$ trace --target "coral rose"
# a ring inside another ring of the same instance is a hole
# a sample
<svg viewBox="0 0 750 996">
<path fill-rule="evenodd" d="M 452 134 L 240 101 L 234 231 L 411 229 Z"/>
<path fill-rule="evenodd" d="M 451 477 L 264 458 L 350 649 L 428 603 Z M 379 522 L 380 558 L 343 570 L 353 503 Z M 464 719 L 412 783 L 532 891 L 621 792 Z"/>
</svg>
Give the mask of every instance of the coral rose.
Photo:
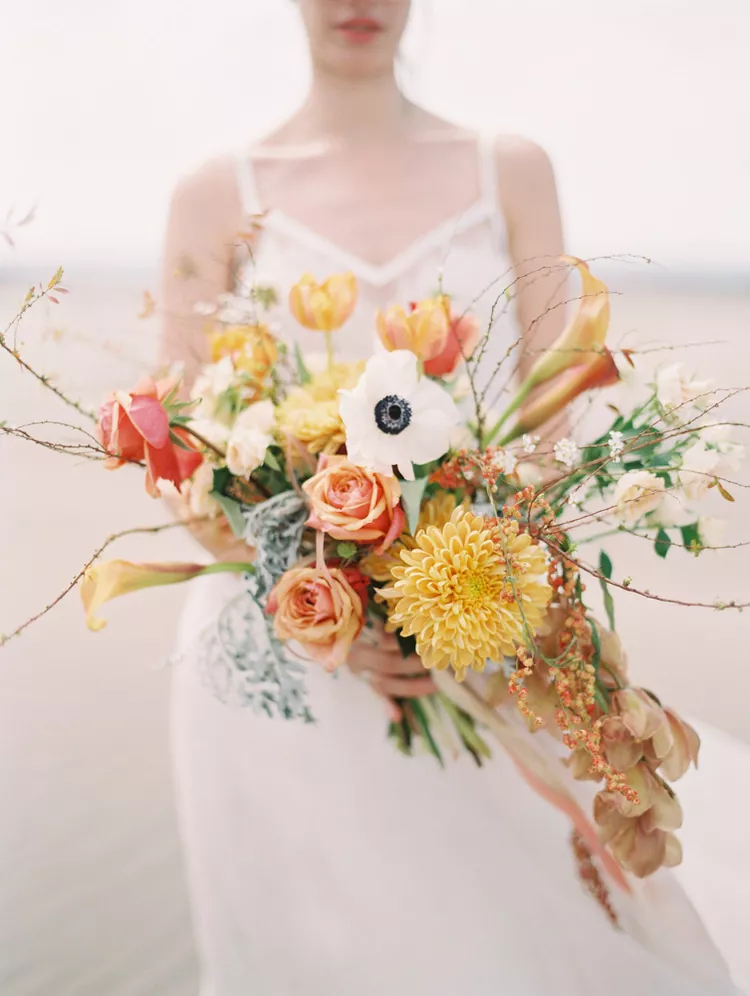
<svg viewBox="0 0 750 996">
<path fill-rule="evenodd" d="M 270 594 L 266 611 L 273 616 L 276 635 L 283 641 L 296 641 L 309 656 L 322 664 L 326 670 L 332 671 L 344 663 L 353 643 L 363 629 L 367 596 L 367 580 L 354 568 L 327 567 L 320 570 L 314 566 L 292 568 L 284 573 Z"/>
<path fill-rule="evenodd" d="M 158 497 L 160 493 L 157 484 L 159 480 L 170 481 L 179 489 L 182 482 L 191 476 L 203 460 L 202 455 L 191 447 L 186 434 L 180 429 L 171 430 L 168 413 L 163 403 L 175 386 L 173 381 L 155 382 L 148 377 L 141 380 L 131 392 L 115 391 L 100 409 L 97 427 L 100 442 L 110 455 L 106 465 L 109 469 L 120 467 L 125 463 L 146 461 L 146 489 L 151 496 Z M 173 437 L 178 437 L 182 445 L 176 443 Z"/>
<path fill-rule="evenodd" d="M 323 455 L 320 459 L 317 473 L 302 486 L 310 502 L 311 510 L 307 525 L 336 539 L 365 544 L 376 544 L 375 551 L 381 554 L 399 537 L 405 526 L 405 515 L 400 503 L 400 487 L 397 480 L 353 464 L 344 456 Z"/>
</svg>

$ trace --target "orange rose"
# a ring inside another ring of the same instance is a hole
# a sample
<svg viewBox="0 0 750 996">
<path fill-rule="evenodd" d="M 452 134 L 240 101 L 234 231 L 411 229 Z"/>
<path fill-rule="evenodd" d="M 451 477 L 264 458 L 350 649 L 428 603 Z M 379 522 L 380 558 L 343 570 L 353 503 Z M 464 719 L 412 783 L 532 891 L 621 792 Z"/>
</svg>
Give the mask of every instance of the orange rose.
<svg viewBox="0 0 750 996">
<path fill-rule="evenodd" d="M 321 569 L 310 566 L 292 568 L 282 576 L 271 592 L 266 611 L 273 616 L 276 635 L 283 641 L 295 640 L 310 657 L 320 662 L 326 670 L 332 671 L 344 663 L 353 643 L 363 629 L 367 597 L 366 580 L 355 568 L 328 567 Z"/>
<path fill-rule="evenodd" d="M 479 319 L 471 311 L 458 317 L 449 316 L 450 320 L 449 331 L 442 351 L 424 363 L 424 370 L 426 374 L 436 377 L 443 377 L 453 372 L 461 360 L 470 358 L 480 338 L 480 326 Z"/>
<path fill-rule="evenodd" d="M 159 497 L 158 483 L 160 479 L 170 481 L 179 489 L 181 483 L 191 476 L 204 459 L 193 447 L 183 429 L 170 429 L 169 415 L 163 403 L 175 386 L 173 381 L 156 382 L 147 377 L 140 381 L 131 392 L 115 391 L 100 409 L 97 426 L 99 439 L 109 455 L 105 465 L 109 470 L 130 462 L 146 462 L 146 490 L 154 497 Z M 180 446 L 173 440 L 179 438 Z"/>
<path fill-rule="evenodd" d="M 349 462 L 345 456 L 323 456 L 319 460 L 318 472 L 303 485 L 303 490 L 311 502 L 311 510 L 307 525 L 336 539 L 365 544 L 377 543 L 376 552 L 381 554 L 399 537 L 405 526 L 405 515 L 400 503 L 400 487 L 396 478 L 388 477 Z"/>
</svg>

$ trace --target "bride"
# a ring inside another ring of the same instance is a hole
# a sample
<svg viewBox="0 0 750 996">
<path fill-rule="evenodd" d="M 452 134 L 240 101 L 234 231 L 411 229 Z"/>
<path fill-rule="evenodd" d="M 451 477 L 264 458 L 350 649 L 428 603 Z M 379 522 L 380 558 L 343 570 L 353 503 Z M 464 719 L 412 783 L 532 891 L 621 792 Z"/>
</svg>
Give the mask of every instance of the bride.
<svg viewBox="0 0 750 996">
<path fill-rule="evenodd" d="M 391 638 L 357 645 L 337 681 L 311 667 L 305 677 L 317 725 L 270 720 L 220 704 L 202 682 L 198 638 L 241 589 L 234 579 L 220 574 L 193 584 L 182 618 L 173 700 L 173 746 L 194 919 L 204 975 L 202 996 L 460 996 L 585 996 L 589 995 L 720 996 L 736 992 L 698 917 L 670 874 L 662 871 L 626 894 L 610 889 L 620 926 L 616 929 L 578 881 L 565 819 L 535 795 L 500 752 L 482 771 L 464 759 L 441 771 L 430 757 L 404 759 L 385 739 L 384 728 L 393 697 L 428 694 L 433 686 L 414 658 L 403 661 Z M 543 149 L 515 135 L 478 136 L 429 114 L 405 98 L 394 77 L 394 61 L 409 12 L 409 0 L 298 0 L 314 66 L 310 91 L 302 108 L 277 131 L 241 154 L 212 161 L 180 184 L 174 194 L 166 240 L 163 355 L 185 363 L 190 378 L 205 357 L 204 319 L 196 307 L 257 278 L 275 284 L 283 299 L 300 275 L 353 271 L 359 283 L 358 309 L 336 343 L 344 358 L 369 355 L 376 307 L 434 294 L 439 281 L 461 309 L 469 304 L 487 322 L 497 292 L 518 277 L 514 319 L 496 322 L 491 345 L 497 358 L 526 330 L 519 368 L 562 329 L 564 292 L 556 276 L 531 279 L 532 261 L 564 252 L 553 172 Z M 217 526 L 196 529 L 196 538 L 218 558 L 247 559 Z M 282 336 L 312 349 L 311 335 L 288 323 Z M 250 257 L 240 251 L 240 231 L 253 231 Z"/>
</svg>

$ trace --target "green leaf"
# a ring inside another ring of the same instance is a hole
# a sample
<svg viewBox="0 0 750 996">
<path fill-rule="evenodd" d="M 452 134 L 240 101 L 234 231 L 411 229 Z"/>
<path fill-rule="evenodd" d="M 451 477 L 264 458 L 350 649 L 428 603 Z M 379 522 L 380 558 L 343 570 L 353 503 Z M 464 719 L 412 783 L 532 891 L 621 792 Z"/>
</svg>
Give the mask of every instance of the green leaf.
<svg viewBox="0 0 750 996">
<path fill-rule="evenodd" d="M 402 657 L 406 658 L 416 653 L 416 638 L 413 636 L 404 636 L 400 631 L 396 631 L 396 636 L 402 656 Z"/>
<path fill-rule="evenodd" d="M 339 542 L 336 548 L 338 556 L 343 560 L 348 560 L 352 558 L 356 555 L 358 549 L 356 544 L 352 542 Z"/>
<path fill-rule="evenodd" d="M 431 752 L 436 758 L 442 767 L 444 767 L 444 762 L 438 746 L 432 734 L 427 717 L 418 699 L 414 698 L 408 702 L 419 730 L 426 742 Z"/>
<path fill-rule="evenodd" d="M 276 455 L 271 448 L 267 448 L 264 459 L 264 463 L 269 467 L 274 470 L 281 472 L 282 468 Z"/>
<path fill-rule="evenodd" d="M 591 629 L 592 641 L 594 652 L 592 663 L 597 673 L 601 662 L 601 642 L 598 627 L 593 619 L 588 619 Z"/>
<path fill-rule="evenodd" d="M 186 442 L 174 433 L 175 432 L 170 431 L 170 441 L 177 447 L 183 450 L 190 452 L 194 452 L 194 448 L 186 443 Z"/>
<path fill-rule="evenodd" d="M 600 573 L 604 576 L 600 580 L 603 596 L 604 606 L 607 616 L 610 629 L 615 631 L 615 621 L 614 602 L 610 588 L 604 579 L 611 579 L 613 568 L 612 562 L 604 550 L 600 551 L 599 564 Z"/>
<path fill-rule="evenodd" d="M 62 279 L 63 274 L 63 270 L 62 266 L 60 266 L 49 282 L 47 286 L 48 291 L 59 285 Z"/>
<path fill-rule="evenodd" d="M 247 528 L 247 524 L 241 511 L 242 507 L 240 503 L 229 497 L 217 491 L 213 491 L 209 494 L 220 505 L 235 536 L 240 539 L 244 538 Z"/>
<path fill-rule="evenodd" d="M 736 502 L 734 498 L 722 484 L 721 482 L 717 480 L 717 487 L 720 494 L 725 501 L 732 502 Z"/>
<path fill-rule="evenodd" d="M 662 558 L 666 558 L 667 555 L 672 544 L 672 541 L 668 533 L 662 528 L 660 528 L 655 539 L 655 543 L 654 547 L 657 555 Z"/>
<path fill-rule="evenodd" d="M 295 361 L 296 365 L 298 378 L 301 385 L 304 385 L 310 382 L 312 378 L 310 373 L 305 364 L 299 345 L 295 343 L 294 350 Z"/>
<path fill-rule="evenodd" d="M 429 480 L 426 476 L 412 481 L 401 481 L 402 502 L 406 512 L 408 529 L 412 536 L 414 535 L 417 530 L 422 498 Z"/>
<path fill-rule="evenodd" d="M 686 549 L 697 556 L 703 549 L 697 522 L 681 527 L 681 533 L 682 541 Z"/>
</svg>

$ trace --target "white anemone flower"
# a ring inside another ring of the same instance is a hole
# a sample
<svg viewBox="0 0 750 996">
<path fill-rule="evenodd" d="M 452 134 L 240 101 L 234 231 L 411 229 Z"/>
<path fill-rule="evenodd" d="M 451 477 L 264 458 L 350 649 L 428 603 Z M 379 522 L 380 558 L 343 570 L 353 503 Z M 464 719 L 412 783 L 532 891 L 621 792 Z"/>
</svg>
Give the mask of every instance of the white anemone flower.
<svg viewBox="0 0 750 996">
<path fill-rule="evenodd" d="M 413 464 L 423 464 L 439 458 L 448 450 L 453 430 L 460 420 L 459 411 L 447 391 L 426 377 L 419 377 L 416 356 L 408 350 L 378 353 L 370 358 L 355 388 L 340 391 L 340 413 L 346 429 L 346 443 L 349 461 L 392 477 L 394 464 L 406 480 L 414 480 Z"/>
</svg>

